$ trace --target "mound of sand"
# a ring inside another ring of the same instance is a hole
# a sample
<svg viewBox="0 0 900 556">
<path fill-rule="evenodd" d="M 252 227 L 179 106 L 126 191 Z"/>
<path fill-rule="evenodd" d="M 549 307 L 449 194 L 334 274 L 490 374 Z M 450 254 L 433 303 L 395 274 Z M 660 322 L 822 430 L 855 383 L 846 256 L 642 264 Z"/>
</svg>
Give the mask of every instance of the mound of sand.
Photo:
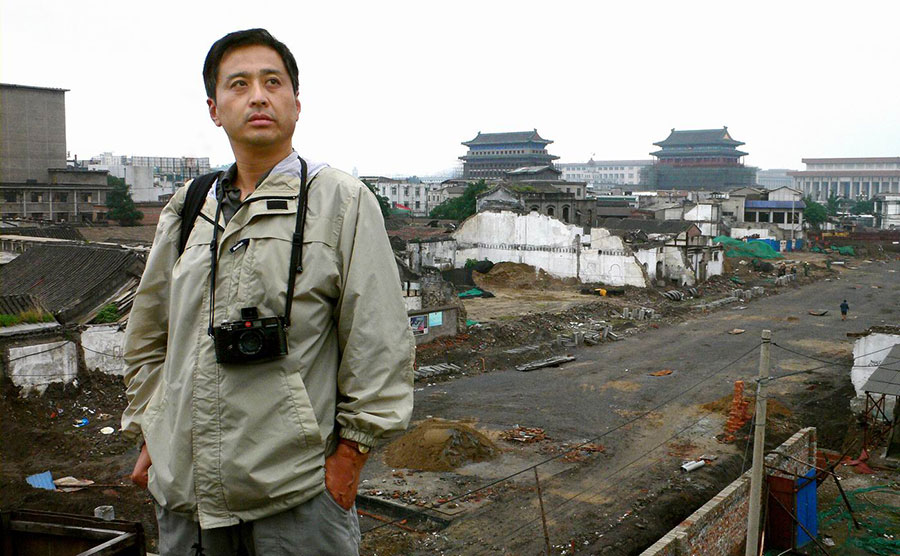
<svg viewBox="0 0 900 556">
<path fill-rule="evenodd" d="M 473 270 L 473 280 L 479 288 L 490 290 L 499 288 L 518 289 L 553 289 L 573 285 L 578 283 L 576 279 L 565 279 L 555 278 L 543 270 L 526 264 L 506 262 L 496 263 L 488 273 L 483 274 Z"/>
<path fill-rule="evenodd" d="M 470 426 L 459 422 L 432 419 L 422 423 L 386 447 L 385 461 L 390 467 L 432 471 L 448 471 L 469 463 L 485 461 L 493 458 L 499 452 L 490 439 Z"/>
</svg>

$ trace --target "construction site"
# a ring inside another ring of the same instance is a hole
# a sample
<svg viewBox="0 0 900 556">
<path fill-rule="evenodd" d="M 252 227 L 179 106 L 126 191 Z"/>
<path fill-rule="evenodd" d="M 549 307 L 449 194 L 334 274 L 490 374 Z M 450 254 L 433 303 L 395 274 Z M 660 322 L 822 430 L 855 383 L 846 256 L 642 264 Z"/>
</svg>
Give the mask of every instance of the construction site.
<svg viewBox="0 0 900 556">
<path fill-rule="evenodd" d="M 773 378 L 767 384 L 765 451 L 770 493 L 779 478 L 788 483 L 788 495 L 768 504 L 762 527 L 766 554 L 895 554 L 900 552 L 897 453 L 892 451 L 895 396 L 862 390 L 875 369 L 897 360 L 900 342 L 900 261 L 894 253 L 856 251 L 851 257 L 838 252 L 791 252 L 770 263 L 742 255 L 725 257 L 722 272 L 695 284 L 652 280 L 644 287 L 605 284 L 558 276 L 524 263 L 502 262 L 470 267 L 457 282 L 444 281 L 441 300 L 458 320 L 457 333 L 428 338 L 417 344 L 414 417 L 407 433 L 379 444 L 364 469 L 357 499 L 364 555 L 441 554 L 742 554 L 746 524 L 757 377 L 764 342 Z M 127 479 L 139 450 L 117 431 L 126 401 L 121 377 L 82 357 L 68 380 L 29 380 L 11 349 L 4 356 L 5 375 L 19 374 L 19 383 L 4 377 L 2 394 L 0 500 L 1 508 L 93 515 L 98 507 L 112 507 L 117 520 L 141 523 L 143 550 L 156 552 L 156 516 L 150 496 Z M 810 515 L 803 516 L 791 491 L 801 479 L 818 487 Z M 843 299 L 850 303 L 849 317 L 843 321 L 838 308 Z M 762 341 L 763 330 L 771 331 L 771 342 Z"/>
</svg>

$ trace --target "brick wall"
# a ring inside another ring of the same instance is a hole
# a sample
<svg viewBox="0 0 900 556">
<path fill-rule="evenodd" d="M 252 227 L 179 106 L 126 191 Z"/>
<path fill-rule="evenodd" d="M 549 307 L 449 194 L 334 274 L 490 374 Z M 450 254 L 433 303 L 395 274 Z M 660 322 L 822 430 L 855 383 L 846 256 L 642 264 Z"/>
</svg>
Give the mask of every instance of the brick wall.
<svg viewBox="0 0 900 556">
<path fill-rule="evenodd" d="M 743 554 L 746 532 L 750 487 L 750 471 L 747 471 L 653 545 L 643 552 L 641 556 L 738 556 Z M 799 431 L 765 458 L 768 469 L 777 469 L 766 473 L 791 478 L 795 474 L 801 475 L 807 473 L 816 460 L 816 429 L 811 427 Z M 803 464 L 783 455 L 809 462 Z"/>
</svg>

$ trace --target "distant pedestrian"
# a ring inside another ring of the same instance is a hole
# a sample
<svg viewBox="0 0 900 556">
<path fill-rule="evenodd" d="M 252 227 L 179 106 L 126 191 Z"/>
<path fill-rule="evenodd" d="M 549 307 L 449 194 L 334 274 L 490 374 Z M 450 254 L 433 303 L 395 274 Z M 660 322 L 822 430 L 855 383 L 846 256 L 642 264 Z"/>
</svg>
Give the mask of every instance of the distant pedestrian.
<svg viewBox="0 0 900 556">
<path fill-rule="evenodd" d="M 841 303 L 840 308 L 842 319 L 842 320 L 846 320 L 849 309 L 849 305 L 846 299 Z"/>
<path fill-rule="evenodd" d="M 803 264 L 804 276 L 807 277 L 809 276 L 809 266 L 808 262 L 804 262 Z"/>
</svg>

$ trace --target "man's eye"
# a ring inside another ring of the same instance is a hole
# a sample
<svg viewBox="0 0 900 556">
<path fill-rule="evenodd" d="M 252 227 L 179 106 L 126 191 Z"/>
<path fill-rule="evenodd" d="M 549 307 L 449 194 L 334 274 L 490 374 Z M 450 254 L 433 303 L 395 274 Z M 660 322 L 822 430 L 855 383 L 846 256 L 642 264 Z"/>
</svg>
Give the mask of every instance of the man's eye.
<svg viewBox="0 0 900 556">
<path fill-rule="evenodd" d="M 246 82 L 242 80 L 237 80 L 233 82 L 232 83 L 231 87 L 239 87 L 246 86 Z"/>
<path fill-rule="evenodd" d="M 280 85 L 280 80 L 276 78 L 269 78 L 268 82 L 273 85 Z"/>
</svg>

